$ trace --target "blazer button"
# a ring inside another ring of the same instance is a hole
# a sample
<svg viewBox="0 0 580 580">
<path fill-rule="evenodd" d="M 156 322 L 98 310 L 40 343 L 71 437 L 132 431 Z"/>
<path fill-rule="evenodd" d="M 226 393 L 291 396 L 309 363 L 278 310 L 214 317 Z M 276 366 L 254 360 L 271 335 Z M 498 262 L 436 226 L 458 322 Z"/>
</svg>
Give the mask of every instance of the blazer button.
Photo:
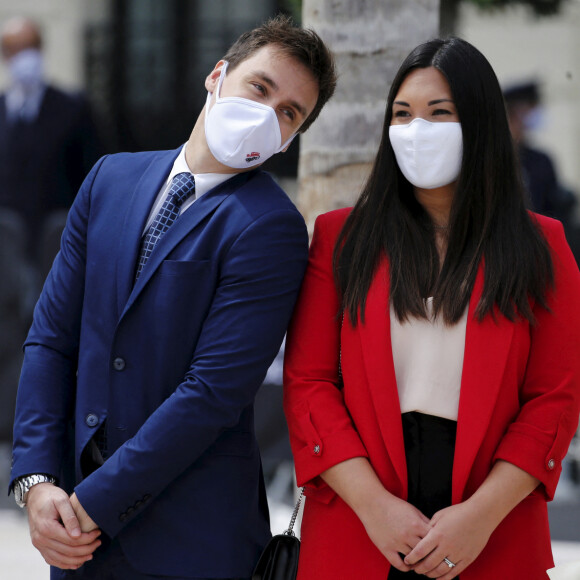
<svg viewBox="0 0 580 580">
<path fill-rule="evenodd" d="M 113 364 L 113 368 L 117 371 L 123 371 L 126 365 L 124 358 L 118 357 L 114 359 Z"/>
<path fill-rule="evenodd" d="M 320 455 L 320 449 L 321 451 L 320 445 L 316 444 L 315 446 L 314 444 L 313 450 L 314 454 L 318 455 L 319 453 Z"/>
<path fill-rule="evenodd" d="M 555 462 L 554 459 L 550 459 L 547 464 L 548 468 L 548 469 L 553 470 L 555 466 Z"/>
<path fill-rule="evenodd" d="M 94 427 L 98 425 L 99 420 L 97 415 L 93 413 L 88 413 L 85 419 L 85 421 L 86 425 L 90 427 Z"/>
<path fill-rule="evenodd" d="M 119 520 L 122 522 L 126 521 L 128 517 L 128 515 L 127 513 L 123 513 L 119 516 Z"/>
</svg>

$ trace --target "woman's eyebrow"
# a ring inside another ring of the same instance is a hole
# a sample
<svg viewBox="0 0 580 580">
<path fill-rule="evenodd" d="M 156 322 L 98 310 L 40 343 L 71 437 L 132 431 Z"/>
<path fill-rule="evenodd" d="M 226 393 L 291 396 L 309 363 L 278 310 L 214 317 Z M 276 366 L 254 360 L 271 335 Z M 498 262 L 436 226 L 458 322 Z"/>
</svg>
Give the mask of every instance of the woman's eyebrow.
<svg viewBox="0 0 580 580">
<path fill-rule="evenodd" d="M 438 99 L 430 101 L 428 104 L 428 106 L 430 106 L 441 103 L 446 102 L 454 103 L 452 99 L 445 98 L 441 98 L 443 99 Z"/>
</svg>

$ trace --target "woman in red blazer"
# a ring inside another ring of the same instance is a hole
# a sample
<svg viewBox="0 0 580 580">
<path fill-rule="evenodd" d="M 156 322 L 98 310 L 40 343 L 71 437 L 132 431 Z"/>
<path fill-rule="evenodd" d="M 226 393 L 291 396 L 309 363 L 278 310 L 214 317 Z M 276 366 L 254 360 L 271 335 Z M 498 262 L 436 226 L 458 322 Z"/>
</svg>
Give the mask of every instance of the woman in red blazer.
<svg viewBox="0 0 580 580">
<path fill-rule="evenodd" d="M 372 173 L 355 208 L 321 215 L 316 222 L 309 265 L 287 339 L 285 371 L 285 404 L 299 485 L 306 485 L 306 500 L 298 580 L 379 580 L 423 576 L 448 580 L 547 579 L 546 570 L 553 566 L 546 502 L 553 498 L 563 460 L 578 423 L 580 408 L 580 276 L 559 222 L 527 212 L 499 85 L 487 59 L 466 41 L 451 39 L 431 41 L 416 48 L 401 66 L 389 93 L 382 139 Z"/>
</svg>

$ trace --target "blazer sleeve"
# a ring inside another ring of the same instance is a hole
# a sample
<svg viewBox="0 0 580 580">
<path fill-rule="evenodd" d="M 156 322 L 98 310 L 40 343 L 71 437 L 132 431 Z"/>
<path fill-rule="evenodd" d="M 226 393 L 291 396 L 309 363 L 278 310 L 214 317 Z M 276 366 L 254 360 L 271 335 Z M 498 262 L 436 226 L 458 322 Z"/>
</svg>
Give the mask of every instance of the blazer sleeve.
<svg viewBox="0 0 580 580">
<path fill-rule="evenodd" d="M 26 341 L 15 412 L 11 486 L 14 479 L 30 473 L 46 473 L 58 478 L 61 473 L 67 438 L 67 429 L 72 420 L 75 394 L 81 315 L 84 301 L 87 223 L 90 207 L 90 191 L 105 158 L 104 156 L 95 166 L 85 180 L 68 215 L 67 224 L 63 234 L 59 253 L 44 286 L 43 292 L 35 307 L 34 320 Z"/>
<path fill-rule="evenodd" d="M 534 311 L 537 323 L 531 327 L 529 355 L 524 380 L 520 390 L 520 411 L 514 422 L 510 425 L 495 454 L 495 459 L 502 459 L 518 466 L 541 481 L 540 490 L 549 501 L 553 498 L 561 471 L 561 465 L 577 427 L 580 410 L 580 273 L 566 240 L 562 226 L 558 221 L 542 219 L 545 235 L 552 252 L 555 276 L 555 285 L 547 294 L 548 310 L 536 304 Z"/>
<path fill-rule="evenodd" d="M 350 417 L 339 384 L 339 361 L 341 321 L 339 315 L 339 298 L 333 278 L 332 257 L 335 242 L 342 220 L 336 220 L 338 211 L 317 218 L 310 250 L 308 265 L 300 295 L 287 336 L 284 371 L 284 408 L 289 428 L 291 446 L 293 450 L 298 486 L 306 485 L 308 495 L 323 501 L 329 501 L 335 494 L 318 476 L 327 469 L 350 458 L 362 456 L 366 457 L 367 453 Z"/>
</svg>

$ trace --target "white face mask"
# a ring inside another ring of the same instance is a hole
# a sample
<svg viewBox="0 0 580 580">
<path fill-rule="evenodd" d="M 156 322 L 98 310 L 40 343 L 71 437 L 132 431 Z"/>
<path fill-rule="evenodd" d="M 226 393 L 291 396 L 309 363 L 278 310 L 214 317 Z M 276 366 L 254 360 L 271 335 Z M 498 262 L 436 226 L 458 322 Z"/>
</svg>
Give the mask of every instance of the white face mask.
<svg viewBox="0 0 580 580">
<path fill-rule="evenodd" d="M 458 178 L 461 167 L 463 150 L 461 125 L 457 122 L 430 122 L 420 118 L 415 118 L 411 123 L 400 125 L 390 125 L 389 130 L 389 138 L 394 151 L 399 168 L 407 180 L 416 187 L 423 189 L 433 189 L 452 183 Z"/>
<path fill-rule="evenodd" d="M 33 87 L 43 82 L 43 59 L 41 53 L 36 49 L 26 49 L 19 52 L 8 60 L 8 66 L 13 83 L 25 87 L 23 88 Z"/>
<path fill-rule="evenodd" d="M 205 129 L 206 140 L 212 155 L 222 164 L 232 168 L 241 169 L 249 168 L 263 163 L 273 155 L 285 149 L 293 139 L 294 135 L 282 145 L 280 128 L 276 112 L 269 106 L 242 97 L 228 97 L 220 98 L 220 91 L 228 65 L 227 61 L 222 68 L 216 91 L 216 98 L 214 104 L 210 109 L 211 93 L 208 93 L 206 104 Z"/>
</svg>

